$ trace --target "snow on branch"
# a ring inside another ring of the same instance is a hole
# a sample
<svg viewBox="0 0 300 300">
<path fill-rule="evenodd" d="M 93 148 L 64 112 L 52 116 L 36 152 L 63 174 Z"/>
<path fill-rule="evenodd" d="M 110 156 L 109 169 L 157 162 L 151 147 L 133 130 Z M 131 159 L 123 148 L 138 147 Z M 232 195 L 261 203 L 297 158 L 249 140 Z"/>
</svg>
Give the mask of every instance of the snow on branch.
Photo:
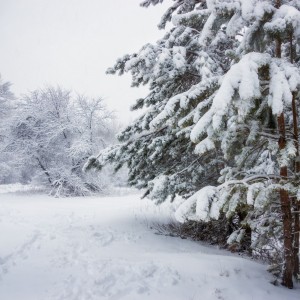
<svg viewBox="0 0 300 300">
<path fill-rule="evenodd" d="M 270 63 L 271 58 L 269 54 L 249 53 L 242 58 L 240 62 L 231 67 L 227 74 L 224 76 L 220 87 L 214 98 L 211 108 L 197 123 L 191 133 L 191 138 L 195 143 L 201 135 L 204 133 L 211 123 L 215 130 L 219 129 L 221 125 L 223 117 L 227 114 L 229 108 L 234 98 L 235 93 L 238 92 L 240 97 L 239 114 L 244 115 L 248 113 L 252 106 L 252 100 L 261 96 L 259 85 L 258 70 L 261 67 Z"/>
</svg>

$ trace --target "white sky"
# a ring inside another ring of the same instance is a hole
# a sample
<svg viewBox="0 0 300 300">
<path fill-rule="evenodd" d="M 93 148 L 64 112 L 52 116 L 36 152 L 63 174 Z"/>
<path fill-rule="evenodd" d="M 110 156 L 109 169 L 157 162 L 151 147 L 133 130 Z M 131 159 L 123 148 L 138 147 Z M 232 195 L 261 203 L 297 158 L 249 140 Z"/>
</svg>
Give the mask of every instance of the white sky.
<svg viewBox="0 0 300 300">
<path fill-rule="evenodd" d="M 0 35 L 1 39 L 0 56 L 0 72 L 4 80 L 13 83 L 12 90 L 18 96 L 23 93 L 48 85 L 60 85 L 65 88 L 74 90 L 85 95 L 95 97 L 99 96 L 104 97 L 109 108 L 115 110 L 118 118 L 123 122 L 127 122 L 133 118 L 132 112 L 129 112 L 129 106 L 134 103 L 134 100 L 147 94 L 146 89 L 130 88 L 130 76 L 114 76 L 105 74 L 106 69 L 114 64 L 115 60 L 125 54 L 139 50 L 141 46 L 148 42 L 154 42 L 163 36 L 163 32 L 157 29 L 157 25 L 168 5 L 159 5 L 146 9 L 139 6 L 140 0 L 0 0 Z"/>
</svg>

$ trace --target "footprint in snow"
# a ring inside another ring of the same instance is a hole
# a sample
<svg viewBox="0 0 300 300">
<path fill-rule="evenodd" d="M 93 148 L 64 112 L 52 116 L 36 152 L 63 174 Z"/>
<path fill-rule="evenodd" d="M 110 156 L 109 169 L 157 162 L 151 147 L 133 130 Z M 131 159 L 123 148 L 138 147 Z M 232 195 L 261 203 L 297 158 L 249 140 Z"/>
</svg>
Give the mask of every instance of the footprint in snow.
<svg viewBox="0 0 300 300">
<path fill-rule="evenodd" d="M 101 246 L 105 247 L 106 246 L 110 245 L 114 240 L 114 236 L 113 233 L 109 232 L 95 232 L 93 235 L 94 238 L 98 241 L 100 241 Z"/>
<path fill-rule="evenodd" d="M 41 236 L 40 232 L 36 231 L 32 236 L 31 238 L 30 238 L 15 251 L 5 257 L 0 258 L 0 280 L 2 280 L 5 274 L 9 272 L 9 270 L 13 267 L 18 263 L 20 259 L 24 260 L 28 259 L 29 256 L 31 251 L 35 246 L 37 250 L 38 249 L 39 243 L 38 243 Z"/>
<path fill-rule="evenodd" d="M 83 268 L 81 274 L 74 274 L 65 280 L 60 282 L 56 289 L 57 293 L 55 299 L 63 300 L 76 299 L 80 300 L 84 299 L 97 300 L 102 297 L 114 300 L 121 299 L 125 296 L 131 294 L 146 294 L 153 290 L 161 291 L 165 288 L 176 285 L 181 279 L 179 273 L 175 270 L 169 267 L 163 267 L 153 262 L 135 262 L 124 260 L 108 259 L 110 260 L 99 260 L 91 261 L 86 258 L 81 257 L 80 263 Z"/>
</svg>

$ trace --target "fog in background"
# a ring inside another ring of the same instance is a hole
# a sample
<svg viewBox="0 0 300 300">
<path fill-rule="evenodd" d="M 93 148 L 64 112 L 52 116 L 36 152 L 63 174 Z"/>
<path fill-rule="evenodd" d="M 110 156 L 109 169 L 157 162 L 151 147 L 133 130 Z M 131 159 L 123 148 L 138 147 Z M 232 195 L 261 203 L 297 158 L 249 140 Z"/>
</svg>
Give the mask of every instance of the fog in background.
<svg viewBox="0 0 300 300">
<path fill-rule="evenodd" d="M 1 38 L 0 57 L 0 71 L 4 80 L 8 80 L 13 83 L 12 90 L 17 96 L 32 90 L 48 85 L 59 85 L 93 97 L 102 96 L 106 101 L 108 108 L 116 111 L 116 117 L 125 124 L 135 116 L 129 110 L 129 106 L 134 103 L 134 100 L 147 94 L 147 89 L 130 88 L 130 79 L 128 75 L 120 77 L 105 74 L 106 69 L 114 64 L 115 60 L 127 53 L 139 50 L 142 45 L 149 42 L 154 42 L 165 34 L 156 28 L 160 18 L 168 5 L 158 5 L 147 9 L 139 6 L 140 0 L 50 0 L 0 0 L 0 34 Z"/>
</svg>

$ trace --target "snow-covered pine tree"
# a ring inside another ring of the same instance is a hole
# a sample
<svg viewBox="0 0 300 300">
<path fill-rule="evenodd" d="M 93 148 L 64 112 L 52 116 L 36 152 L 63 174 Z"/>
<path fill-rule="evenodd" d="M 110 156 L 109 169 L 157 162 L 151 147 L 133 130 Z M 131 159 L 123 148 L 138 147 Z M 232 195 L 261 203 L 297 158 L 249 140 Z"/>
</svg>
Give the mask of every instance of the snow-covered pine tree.
<svg viewBox="0 0 300 300">
<path fill-rule="evenodd" d="M 177 13 L 178 14 L 182 14 L 190 12 L 194 10 L 206 9 L 207 8 L 206 4 L 206 0 L 173 0 L 174 3 L 169 7 L 161 19 L 161 20 L 158 26 L 160 29 L 164 29 L 167 23 L 171 21 L 172 19 L 173 14 Z M 144 0 L 140 5 L 143 7 L 148 7 L 151 5 L 156 5 L 165 1 L 166 0 Z"/>
<path fill-rule="evenodd" d="M 177 212 L 178 218 L 187 217 L 191 219 L 208 220 L 212 218 L 218 218 L 221 211 L 226 213 L 227 217 L 231 217 L 236 210 L 245 210 L 244 228 L 236 232 L 229 238 L 229 242 L 239 242 L 245 233 L 247 225 L 253 230 L 253 247 L 270 245 L 271 235 L 277 233 L 273 238 L 278 239 L 283 255 L 282 283 L 289 288 L 293 287 L 292 274 L 299 271 L 299 262 L 295 259 L 299 254 L 299 235 L 294 235 L 294 248 L 292 224 L 294 219 L 294 230 L 299 224 L 297 211 L 292 218 L 291 198 L 299 199 L 299 169 L 294 165 L 298 158 L 298 138 L 296 130 L 299 125 L 296 119 L 297 113 L 295 103 L 299 98 L 300 74 L 299 70 L 300 6 L 299 1 L 253 1 L 211 1 L 207 8 L 215 9 L 234 8 L 236 24 L 243 24 L 240 28 L 244 34 L 240 45 L 234 52 L 236 62 L 225 75 L 208 111 L 201 117 L 191 132 L 191 139 L 198 144 L 197 148 L 206 150 L 208 142 L 212 149 L 219 143 L 226 159 L 232 159 L 235 164 L 226 166 L 221 172 L 220 183 L 217 187 L 206 187 L 202 189 L 184 203 Z"/>
<path fill-rule="evenodd" d="M 130 72 L 132 76 L 132 86 L 149 84 L 150 92 L 146 98 L 137 100 L 132 109 L 143 109 L 143 114 L 131 125 L 126 128 L 119 136 L 121 144 L 101 152 L 98 158 L 92 157 L 87 164 L 87 168 L 92 167 L 100 168 L 108 162 L 116 163 L 116 169 L 125 163 L 129 168 L 129 183 L 139 188 L 146 188 L 146 195 L 160 202 L 165 200 L 169 196 L 173 197 L 178 194 L 186 198 L 202 187 L 208 184 L 216 184 L 220 169 L 226 162 L 221 158 L 218 148 L 206 154 L 195 153 L 194 145 L 189 137 L 193 125 L 208 108 L 219 85 L 219 79 L 229 68 L 230 59 L 223 55 L 225 50 L 234 46 L 238 42 L 233 38 L 228 38 L 225 32 L 225 28 L 220 28 L 229 16 L 220 15 L 211 20 L 210 13 L 204 1 L 180 1 L 175 5 L 180 13 L 187 12 L 187 14 L 174 16 L 173 21 L 174 26 L 164 37 L 155 44 L 146 44 L 139 52 L 125 56 L 117 61 L 114 67 L 108 70 L 110 74 Z M 164 16 L 162 22 L 162 27 L 174 12 L 172 7 L 168 17 Z M 147 5 L 151 3 L 147 1 L 142 4 Z M 198 11 L 192 11 L 196 6 Z"/>
<path fill-rule="evenodd" d="M 155 45 L 145 45 L 140 52 L 123 57 L 109 72 L 122 74 L 130 71 L 133 77 L 133 85 L 150 84 L 150 94 L 136 103 L 133 109 L 144 108 L 146 112 L 120 135 L 121 145 L 101 153 L 98 158 L 91 158 L 86 167 L 100 167 L 107 162 L 128 163 L 131 183 L 139 187 L 147 187 L 150 195 L 161 200 L 171 193 L 181 193 L 181 185 L 185 188 L 183 195 L 187 196 L 201 186 L 196 184 L 187 185 L 188 178 L 204 178 L 203 187 L 186 201 L 177 211 L 177 218 L 182 221 L 188 220 L 207 221 L 218 218 L 223 213 L 228 218 L 239 218 L 240 228 L 231 235 L 227 242 L 240 242 L 250 228 L 252 232 L 252 247 L 256 250 L 264 250 L 275 240 L 274 244 L 283 246 L 279 250 L 284 253 L 283 284 L 292 288 L 292 275 L 297 249 L 297 240 L 292 248 L 292 222 L 290 197 L 299 199 L 297 170 L 294 166 L 297 159 L 297 143 L 292 105 L 299 97 L 299 1 L 226 0 L 194 1 L 176 1 L 163 17 L 161 28 L 172 18 L 174 26 L 166 36 Z M 206 175 L 214 169 L 222 169 L 218 184 L 210 185 Z M 171 178 L 183 173 L 184 177 L 172 185 Z M 143 1 L 144 6 L 161 2 L 160 0 Z M 184 167 L 183 158 L 192 160 L 188 168 Z M 196 145 L 195 150 L 190 142 L 189 137 Z M 184 151 L 176 151 L 185 144 Z M 295 217 L 295 227 L 299 226 Z M 176 159 L 175 165 L 169 163 Z M 203 170 L 199 171 L 202 162 Z"/>
</svg>

